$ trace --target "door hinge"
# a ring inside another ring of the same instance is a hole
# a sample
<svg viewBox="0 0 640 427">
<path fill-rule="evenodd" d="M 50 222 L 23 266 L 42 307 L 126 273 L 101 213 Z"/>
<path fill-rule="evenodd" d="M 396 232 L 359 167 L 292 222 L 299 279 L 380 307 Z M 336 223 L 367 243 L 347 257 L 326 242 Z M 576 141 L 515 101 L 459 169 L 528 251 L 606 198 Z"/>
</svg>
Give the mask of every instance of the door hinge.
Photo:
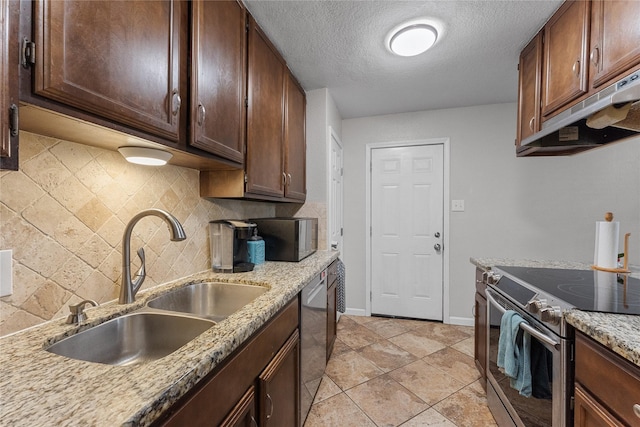
<svg viewBox="0 0 640 427">
<path fill-rule="evenodd" d="M 29 68 L 30 66 L 35 64 L 35 53 L 36 46 L 35 42 L 30 41 L 25 37 L 22 44 L 21 61 L 21 65 L 25 68 Z"/>
<path fill-rule="evenodd" d="M 10 129 L 10 136 L 13 137 L 17 137 L 19 133 L 19 110 L 16 104 L 11 104 L 10 109 L 9 107 L 10 113 L 10 121 L 9 125 Z"/>
<path fill-rule="evenodd" d="M 343 176 L 343 169 L 344 171 L 343 167 L 341 167 L 340 172 L 340 176 Z"/>
<path fill-rule="evenodd" d="M 343 230 L 343 229 L 341 226 L 340 232 L 340 236 L 343 236 L 344 235 Z"/>
<path fill-rule="evenodd" d="M 370 236 L 372 236 L 372 226 L 370 226 Z"/>
</svg>

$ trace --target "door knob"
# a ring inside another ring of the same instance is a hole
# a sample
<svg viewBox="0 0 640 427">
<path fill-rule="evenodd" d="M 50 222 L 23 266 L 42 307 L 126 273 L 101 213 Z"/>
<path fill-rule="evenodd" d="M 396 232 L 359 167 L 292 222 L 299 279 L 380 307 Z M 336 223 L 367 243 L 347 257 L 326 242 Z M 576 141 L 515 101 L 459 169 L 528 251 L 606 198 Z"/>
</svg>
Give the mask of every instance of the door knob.
<svg viewBox="0 0 640 427">
<path fill-rule="evenodd" d="M 440 252 L 441 250 L 441 245 L 438 243 L 437 243 L 434 245 L 434 249 L 437 251 L 435 252 Z"/>
<path fill-rule="evenodd" d="M 434 237 L 439 238 L 441 236 L 440 232 L 435 232 Z"/>
</svg>

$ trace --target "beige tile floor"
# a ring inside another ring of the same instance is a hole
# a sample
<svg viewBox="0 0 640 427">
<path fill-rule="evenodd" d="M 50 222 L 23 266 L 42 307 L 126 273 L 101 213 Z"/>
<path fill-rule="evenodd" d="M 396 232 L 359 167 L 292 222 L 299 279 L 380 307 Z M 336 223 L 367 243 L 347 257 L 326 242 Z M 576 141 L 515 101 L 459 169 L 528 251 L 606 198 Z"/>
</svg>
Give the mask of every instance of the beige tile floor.
<svg viewBox="0 0 640 427">
<path fill-rule="evenodd" d="M 485 392 L 479 382 L 479 375 L 473 360 L 473 327 L 447 325 L 435 322 L 375 317 L 342 316 L 338 324 L 338 336 L 319 389 L 304 426 L 340 427 L 391 426 L 416 427 L 420 426 L 443 427 L 480 427 L 497 426 L 487 407 Z"/>
</svg>

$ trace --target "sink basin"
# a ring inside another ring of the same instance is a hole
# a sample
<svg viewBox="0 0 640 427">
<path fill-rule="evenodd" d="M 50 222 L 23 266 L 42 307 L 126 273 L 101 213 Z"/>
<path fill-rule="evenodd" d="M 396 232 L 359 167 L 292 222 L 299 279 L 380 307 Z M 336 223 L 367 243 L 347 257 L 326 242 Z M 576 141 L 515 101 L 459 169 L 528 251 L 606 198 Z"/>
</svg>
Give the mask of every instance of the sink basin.
<svg viewBox="0 0 640 427">
<path fill-rule="evenodd" d="M 147 305 L 151 308 L 187 313 L 215 321 L 221 321 L 266 292 L 266 288 L 258 286 L 212 282 L 189 285 L 153 299 Z"/>
<path fill-rule="evenodd" d="M 64 339 L 48 347 L 47 351 L 63 356 L 75 359 L 112 365 L 131 365 L 159 359 L 175 351 L 214 325 L 214 323 L 209 320 L 173 315 L 145 312 L 137 312 L 116 318 Z"/>
</svg>

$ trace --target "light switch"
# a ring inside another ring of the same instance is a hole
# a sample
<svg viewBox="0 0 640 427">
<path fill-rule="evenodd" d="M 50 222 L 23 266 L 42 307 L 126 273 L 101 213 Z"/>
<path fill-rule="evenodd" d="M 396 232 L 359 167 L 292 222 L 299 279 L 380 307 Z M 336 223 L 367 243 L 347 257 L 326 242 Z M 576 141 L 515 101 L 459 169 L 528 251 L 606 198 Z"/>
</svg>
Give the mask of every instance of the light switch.
<svg viewBox="0 0 640 427">
<path fill-rule="evenodd" d="M 13 293 L 12 284 L 12 250 L 2 250 L 0 253 L 0 297 L 7 296 L 11 295 Z"/>
<path fill-rule="evenodd" d="M 464 200 L 452 200 L 452 206 L 451 210 L 455 212 L 461 212 L 465 210 L 464 205 Z"/>
</svg>

